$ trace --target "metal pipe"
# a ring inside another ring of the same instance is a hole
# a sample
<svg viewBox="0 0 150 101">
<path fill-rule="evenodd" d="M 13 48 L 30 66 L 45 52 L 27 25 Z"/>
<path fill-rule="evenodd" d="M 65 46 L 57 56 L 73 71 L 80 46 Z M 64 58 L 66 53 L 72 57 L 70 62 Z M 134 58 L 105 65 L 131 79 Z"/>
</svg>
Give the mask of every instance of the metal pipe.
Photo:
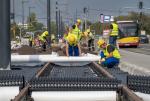
<svg viewBox="0 0 150 101">
<path fill-rule="evenodd" d="M 116 92 L 114 91 L 48 91 L 46 92 L 32 92 L 32 97 L 34 100 L 35 101 L 51 101 L 49 100 L 54 101 L 116 101 Z"/>
<path fill-rule="evenodd" d="M 50 62 L 48 62 L 44 67 L 37 72 L 36 77 L 36 78 L 40 77 L 49 66 L 50 64 Z"/>
<path fill-rule="evenodd" d="M 97 63 L 93 62 L 92 63 L 95 67 L 97 69 L 104 75 L 107 77 L 112 79 L 114 78 L 116 78 L 112 75 L 107 71 L 99 65 Z"/>
<path fill-rule="evenodd" d="M 20 93 L 16 96 L 15 97 L 12 101 L 21 101 L 21 100 L 24 96 L 28 94 L 28 92 L 30 85 L 29 84 L 23 89 L 22 89 Z"/>
<path fill-rule="evenodd" d="M 60 56 L 52 55 L 11 55 L 11 62 L 83 62 L 92 61 L 90 62 L 95 61 L 97 61 L 101 58 L 99 56 L 95 57 L 97 56 L 87 56 L 73 57 Z"/>
<path fill-rule="evenodd" d="M 138 96 L 127 87 L 128 86 L 123 85 L 122 88 L 122 90 L 123 94 L 127 94 L 128 98 L 132 101 L 143 101 L 143 99 Z"/>
</svg>

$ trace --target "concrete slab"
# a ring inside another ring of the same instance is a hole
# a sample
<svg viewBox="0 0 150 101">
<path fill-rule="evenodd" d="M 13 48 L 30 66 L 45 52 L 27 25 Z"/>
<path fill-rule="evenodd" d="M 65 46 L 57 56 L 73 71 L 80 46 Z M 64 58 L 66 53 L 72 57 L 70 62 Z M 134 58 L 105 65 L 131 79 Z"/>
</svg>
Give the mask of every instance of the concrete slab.
<svg viewBox="0 0 150 101">
<path fill-rule="evenodd" d="M 146 55 L 138 53 L 131 52 L 123 50 L 120 50 L 121 56 L 122 56 L 120 65 L 119 66 L 122 70 L 127 71 L 131 74 L 140 75 L 150 75 L 150 55 Z"/>
</svg>

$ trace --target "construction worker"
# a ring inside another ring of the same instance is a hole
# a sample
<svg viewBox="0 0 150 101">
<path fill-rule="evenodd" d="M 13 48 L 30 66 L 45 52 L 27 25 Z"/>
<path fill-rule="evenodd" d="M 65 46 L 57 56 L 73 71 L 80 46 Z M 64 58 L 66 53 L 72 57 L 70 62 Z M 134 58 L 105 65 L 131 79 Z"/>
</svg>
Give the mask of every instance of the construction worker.
<svg viewBox="0 0 150 101">
<path fill-rule="evenodd" d="M 81 20 L 79 19 L 77 19 L 76 24 L 71 27 L 73 27 L 72 30 L 72 34 L 73 34 L 77 35 L 77 39 L 80 40 L 81 40 L 81 35 L 82 33 L 79 27 L 80 27 L 81 23 Z"/>
<path fill-rule="evenodd" d="M 31 34 L 29 37 L 29 46 L 32 47 L 33 45 L 33 38 Z"/>
<path fill-rule="evenodd" d="M 90 29 L 87 29 L 88 37 L 88 47 L 90 52 L 91 50 L 94 51 L 94 36 L 92 32 L 91 33 Z"/>
<path fill-rule="evenodd" d="M 111 44 L 115 46 L 117 46 L 116 43 L 118 35 L 118 31 L 119 29 L 116 19 L 114 19 L 112 24 L 110 25 L 110 29 L 109 40 L 109 44 Z"/>
<path fill-rule="evenodd" d="M 78 42 L 77 36 L 73 34 L 68 34 L 67 38 L 66 39 L 67 43 L 66 41 L 66 55 L 69 56 L 80 56 L 81 55 L 81 51 L 80 46 Z"/>
<path fill-rule="evenodd" d="M 48 35 L 48 31 L 46 31 L 42 33 L 39 37 L 39 39 L 42 44 L 42 50 L 45 51 L 46 51 L 46 43 L 48 43 L 47 37 Z"/>
<path fill-rule="evenodd" d="M 99 47 L 103 49 L 100 53 L 101 58 L 99 62 L 102 66 L 110 68 L 112 68 L 118 65 L 120 60 L 120 54 L 117 48 L 114 46 L 110 44 L 108 44 L 102 39 L 100 39 L 97 43 Z"/>
</svg>

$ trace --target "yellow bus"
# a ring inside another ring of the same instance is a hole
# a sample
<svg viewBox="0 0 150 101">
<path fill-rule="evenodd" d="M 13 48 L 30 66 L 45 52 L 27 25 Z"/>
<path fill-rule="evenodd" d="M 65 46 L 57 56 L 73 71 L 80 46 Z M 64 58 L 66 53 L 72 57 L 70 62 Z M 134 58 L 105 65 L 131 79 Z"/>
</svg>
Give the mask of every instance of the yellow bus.
<svg viewBox="0 0 150 101">
<path fill-rule="evenodd" d="M 117 21 L 119 28 L 119 37 L 118 41 L 119 47 L 124 46 L 129 46 L 138 47 L 139 45 L 139 40 L 138 27 L 138 23 L 133 21 Z"/>
</svg>

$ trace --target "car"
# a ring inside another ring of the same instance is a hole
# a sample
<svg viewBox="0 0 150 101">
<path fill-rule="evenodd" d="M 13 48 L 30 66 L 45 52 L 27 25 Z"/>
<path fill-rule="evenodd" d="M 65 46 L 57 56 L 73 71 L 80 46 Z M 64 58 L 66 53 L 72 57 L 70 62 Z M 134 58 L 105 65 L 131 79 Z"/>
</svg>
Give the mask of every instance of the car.
<svg viewBox="0 0 150 101">
<path fill-rule="evenodd" d="M 139 37 L 140 39 L 140 43 L 144 44 L 145 43 L 149 43 L 149 37 L 148 39 L 147 35 L 141 35 Z"/>
</svg>

